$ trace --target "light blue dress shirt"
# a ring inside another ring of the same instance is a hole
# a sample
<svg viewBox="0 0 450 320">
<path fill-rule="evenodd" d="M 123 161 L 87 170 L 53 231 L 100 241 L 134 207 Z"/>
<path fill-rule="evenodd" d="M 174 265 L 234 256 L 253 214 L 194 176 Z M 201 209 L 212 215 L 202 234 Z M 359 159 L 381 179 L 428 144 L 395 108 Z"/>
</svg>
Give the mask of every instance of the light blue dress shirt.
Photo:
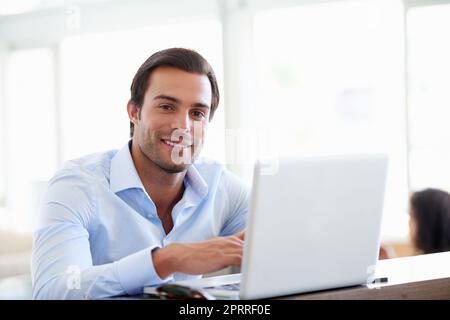
<svg viewBox="0 0 450 320">
<path fill-rule="evenodd" d="M 155 204 L 146 192 L 135 168 L 128 143 L 122 149 L 99 153 L 66 162 L 50 181 L 42 201 L 39 225 L 34 235 L 32 266 L 33 299 L 87 299 L 129 294 L 140 294 L 144 286 L 150 286 L 173 280 L 181 280 L 200 277 L 177 273 L 167 279 L 161 279 L 155 271 L 152 260 L 151 251 L 178 242 L 198 242 L 217 236 L 231 235 L 243 229 L 248 209 L 248 188 L 234 175 L 218 163 L 199 161 L 189 167 L 184 181 L 185 189 L 182 199 L 174 206 L 172 213 L 174 227 L 167 235 L 157 214 Z"/>
</svg>

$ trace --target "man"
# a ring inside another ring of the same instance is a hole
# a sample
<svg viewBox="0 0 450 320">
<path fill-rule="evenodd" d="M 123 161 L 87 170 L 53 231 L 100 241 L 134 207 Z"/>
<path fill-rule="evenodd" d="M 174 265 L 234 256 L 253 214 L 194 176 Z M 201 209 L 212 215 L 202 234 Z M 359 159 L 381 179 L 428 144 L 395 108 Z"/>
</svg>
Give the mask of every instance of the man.
<svg viewBox="0 0 450 320">
<path fill-rule="evenodd" d="M 131 139 L 122 149 L 87 156 L 67 162 L 50 181 L 42 203 L 40 225 L 34 236 L 32 264 L 34 299 L 77 299 L 139 294 L 144 286 L 157 285 L 166 281 L 192 278 L 230 266 L 239 266 L 241 262 L 246 214 L 248 210 L 248 192 L 239 179 L 216 163 L 201 161 L 197 158 L 205 137 L 208 125 L 219 103 L 218 85 L 212 68 L 204 58 L 192 50 L 174 48 L 157 52 L 147 59 L 137 72 L 131 86 L 131 98 L 127 106 L 131 129 Z"/>
</svg>

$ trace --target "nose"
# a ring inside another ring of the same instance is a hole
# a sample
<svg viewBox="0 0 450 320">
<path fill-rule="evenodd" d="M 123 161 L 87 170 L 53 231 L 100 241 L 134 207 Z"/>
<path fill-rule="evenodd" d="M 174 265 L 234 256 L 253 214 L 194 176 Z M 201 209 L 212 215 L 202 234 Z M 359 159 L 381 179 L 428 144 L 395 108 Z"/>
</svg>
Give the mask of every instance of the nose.
<svg viewBox="0 0 450 320">
<path fill-rule="evenodd" d="M 172 129 L 177 129 L 189 132 L 193 123 L 192 119 L 190 118 L 189 113 L 185 112 L 179 112 L 175 117 L 173 120 L 172 125 Z"/>
</svg>

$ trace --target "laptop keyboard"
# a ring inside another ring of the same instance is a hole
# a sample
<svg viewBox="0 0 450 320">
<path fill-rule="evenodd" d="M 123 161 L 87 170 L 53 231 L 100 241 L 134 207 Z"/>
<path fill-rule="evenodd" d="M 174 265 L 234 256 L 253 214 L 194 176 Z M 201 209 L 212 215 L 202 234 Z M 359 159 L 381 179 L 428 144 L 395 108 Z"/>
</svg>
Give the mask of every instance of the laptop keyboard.
<svg viewBox="0 0 450 320">
<path fill-rule="evenodd" d="M 235 291 L 239 291 L 240 289 L 240 283 L 233 283 L 235 284 L 230 284 L 217 286 L 205 288 L 206 289 L 217 289 L 224 290 Z"/>
</svg>

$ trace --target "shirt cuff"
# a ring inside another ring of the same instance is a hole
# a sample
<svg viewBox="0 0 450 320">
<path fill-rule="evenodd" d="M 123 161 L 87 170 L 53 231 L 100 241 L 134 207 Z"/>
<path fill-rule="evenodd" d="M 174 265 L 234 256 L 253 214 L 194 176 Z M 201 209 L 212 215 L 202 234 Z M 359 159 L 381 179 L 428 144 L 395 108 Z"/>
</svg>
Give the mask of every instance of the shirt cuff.
<svg viewBox="0 0 450 320">
<path fill-rule="evenodd" d="M 148 286 L 154 286 L 168 281 L 174 278 L 172 275 L 162 280 L 158 275 L 154 267 L 151 252 L 160 246 L 153 246 L 140 251 L 139 251 L 124 258 L 116 262 L 115 261 L 117 275 L 122 286 L 128 295 L 134 295 L 142 293 L 143 287 Z"/>
</svg>

